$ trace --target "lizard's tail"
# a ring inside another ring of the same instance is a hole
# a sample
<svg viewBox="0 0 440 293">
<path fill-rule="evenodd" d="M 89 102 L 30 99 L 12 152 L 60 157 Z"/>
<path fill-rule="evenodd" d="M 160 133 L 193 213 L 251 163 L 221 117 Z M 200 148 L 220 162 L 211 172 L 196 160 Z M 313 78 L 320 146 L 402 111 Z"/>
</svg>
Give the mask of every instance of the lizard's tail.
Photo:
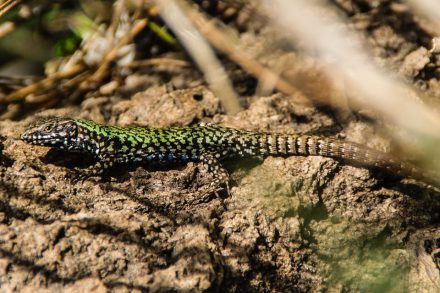
<svg viewBox="0 0 440 293">
<path fill-rule="evenodd" d="M 410 162 L 402 160 L 390 154 L 373 149 L 357 143 L 332 138 L 302 135 L 293 135 L 262 133 L 257 133 L 246 131 L 233 131 L 228 140 L 228 147 L 238 155 L 243 157 L 250 156 L 259 156 L 263 157 L 270 156 L 319 156 L 332 158 L 347 161 L 354 165 L 361 165 L 367 167 L 375 167 L 386 170 L 395 175 L 414 178 L 440 187 L 440 176 L 439 172 L 427 170 L 418 168 Z"/>
<path fill-rule="evenodd" d="M 389 154 L 375 150 L 359 144 L 347 141 L 330 138 L 312 136 L 272 134 L 261 134 L 258 138 L 258 146 L 253 149 L 257 155 L 266 156 L 270 155 L 277 156 L 318 156 L 334 158 L 369 167 L 376 167 L 390 171 L 397 175 L 408 176 L 417 178 L 418 170 L 411 164 L 400 160 Z"/>
<path fill-rule="evenodd" d="M 362 146 L 359 144 L 331 138 L 311 136 L 305 136 L 273 134 L 263 134 L 260 138 L 262 143 L 262 147 L 260 147 L 261 155 L 288 156 L 293 156 L 297 155 L 304 156 L 317 156 L 330 157 L 340 159 L 357 161 L 357 162 L 365 164 L 379 164 L 384 163 L 390 159 L 382 153 L 372 149 Z"/>
</svg>

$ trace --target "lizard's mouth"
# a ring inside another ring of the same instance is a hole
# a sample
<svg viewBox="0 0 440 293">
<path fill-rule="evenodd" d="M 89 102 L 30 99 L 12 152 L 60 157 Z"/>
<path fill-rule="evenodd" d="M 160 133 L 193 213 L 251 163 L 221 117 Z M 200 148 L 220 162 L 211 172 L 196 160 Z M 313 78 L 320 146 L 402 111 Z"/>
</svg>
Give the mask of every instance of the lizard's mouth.
<svg viewBox="0 0 440 293">
<path fill-rule="evenodd" d="M 25 131 L 21 136 L 21 140 L 25 141 L 27 143 L 33 144 L 35 140 L 36 141 L 37 140 L 37 136 L 27 131 Z"/>
</svg>

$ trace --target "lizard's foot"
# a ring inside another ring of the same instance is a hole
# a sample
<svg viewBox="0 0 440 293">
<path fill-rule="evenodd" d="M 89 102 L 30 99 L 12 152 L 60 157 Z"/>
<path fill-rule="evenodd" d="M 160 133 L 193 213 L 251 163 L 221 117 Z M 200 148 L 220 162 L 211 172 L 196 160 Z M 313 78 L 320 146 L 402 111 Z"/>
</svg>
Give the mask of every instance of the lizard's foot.
<svg viewBox="0 0 440 293">
<path fill-rule="evenodd" d="M 90 177 L 101 175 L 110 167 L 113 166 L 113 160 L 104 157 L 99 162 L 98 160 L 95 164 L 88 167 L 84 169 L 81 169 L 75 168 L 75 172 L 77 176 L 75 176 L 74 181 L 75 183 L 79 182 L 83 182 Z"/>
<path fill-rule="evenodd" d="M 91 177 L 97 176 L 101 174 L 102 174 L 102 169 L 98 169 L 94 167 L 96 166 L 92 166 L 84 169 L 76 168 L 75 167 L 73 172 L 71 172 L 71 179 L 74 184 L 81 182 L 82 183 Z"/>
<path fill-rule="evenodd" d="M 82 172 L 82 170 L 77 168 L 74 168 L 74 170 L 70 172 L 69 171 L 68 177 L 73 184 L 82 183 L 90 176 L 86 173 Z"/>
<path fill-rule="evenodd" d="M 222 181 L 218 180 L 215 180 L 211 182 L 211 187 L 212 185 L 215 189 L 215 192 L 216 196 L 220 198 L 219 192 L 223 190 L 226 190 L 226 195 L 229 196 L 230 194 L 229 180 Z"/>
</svg>

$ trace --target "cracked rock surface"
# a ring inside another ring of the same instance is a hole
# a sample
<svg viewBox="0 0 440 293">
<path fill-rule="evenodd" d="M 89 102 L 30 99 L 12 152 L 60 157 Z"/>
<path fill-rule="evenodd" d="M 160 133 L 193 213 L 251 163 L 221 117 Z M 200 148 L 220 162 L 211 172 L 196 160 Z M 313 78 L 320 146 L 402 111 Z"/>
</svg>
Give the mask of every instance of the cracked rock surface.
<svg viewBox="0 0 440 293">
<path fill-rule="evenodd" d="M 438 190 L 410 179 L 397 179 L 382 173 L 344 164 L 331 159 L 316 157 L 267 158 L 263 161 L 247 160 L 225 163 L 233 182 L 229 195 L 225 192 L 215 193 L 211 188 L 209 174 L 204 174 L 195 163 L 175 168 L 168 166 L 117 166 L 108 176 L 91 178 L 74 184 L 69 176 L 74 166 L 86 166 L 89 160 L 78 154 L 69 154 L 42 147 L 28 145 L 10 138 L 17 137 L 33 117 L 23 122 L 1 122 L 1 135 L 5 136 L 3 158 L 6 163 L 0 167 L 0 282 L 5 291 L 46 290 L 51 293 L 63 290 L 104 292 L 108 290 L 123 292 L 135 290 L 156 291 L 196 291 L 224 289 L 231 291 L 319 291 L 342 286 L 361 291 L 372 288 L 401 291 L 420 282 L 430 288 L 429 278 L 435 282 L 438 277 L 434 254 L 438 252 L 438 224 L 440 206 Z M 202 119 L 233 127 L 292 133 L 319 132 L 320 128 L 336 127 L 333 116 L 316 110 L 299 119 L 290 113 L 293 106 L 280 95 L 250 99 L 248 108 L 234 117 L 217 114 L 218 100 L 206 88 L 198 87 L 191 90 L 166 92 L 162 88 L 152 89 L 116 103 L 103 99 L 96 101 L 88 100 L 77 108 L 48 110 L 39 115 L 81 116 L 98 121 L 104 119 L 97 108 L 105 108 L 115 115 L 109 123 L 128 124 L 144 121 L 144 126 L 159 126 L 177 123 L 186 125 Z M 347 127 L 343 134 L 350 139 L 380 149 L 386 147 L 386 141 L 376 138 L 365 142 L 365 133 L 371 130 L 367 122 L 356 122 Z M 153 117 L 146 111 L 138 111 L 139 104 L 157 105 Z"/>
</svg>

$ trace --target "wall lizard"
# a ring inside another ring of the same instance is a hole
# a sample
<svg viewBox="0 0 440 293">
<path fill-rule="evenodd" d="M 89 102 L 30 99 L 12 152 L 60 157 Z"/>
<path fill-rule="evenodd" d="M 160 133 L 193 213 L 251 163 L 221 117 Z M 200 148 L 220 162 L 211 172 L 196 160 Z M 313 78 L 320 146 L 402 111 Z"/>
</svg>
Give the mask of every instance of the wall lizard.
<svg viewBox="0 0 440 293">
<path fill-rule="evenodd" d="M 99 175 L 116 163 L 147 162 L 168 162 L 172 163 L 201 162 L 213 176 L 213 183 L 228 183 L 228 174 L 221 164 L 223 160 L 230 158 L 280 156 L 316 156 L 329 157 L 362 164 L 366 166 L 383 168 L 396 173 L 402 174 L 406 172 L 413 173 L 407 164 L 394 159 L 391 155 L 369 148 L 353 142 L 324 137 L 304 135 L 292 135 L 272 133 L 260 133 L 223 127 L 212 124 L 200 124 L 192 126 L 160 128 L 124 127 L 103 125 L 89 120 L 70 118 L 46 118 L 38 121 L 34 124 L 29 126 L 20 138 L 29 144 L 53 147 L 69 151 L 83 152 L 92 154 L 97 160 L 95 164 L 83 170 L 83 176 Z"/>
</svg>

